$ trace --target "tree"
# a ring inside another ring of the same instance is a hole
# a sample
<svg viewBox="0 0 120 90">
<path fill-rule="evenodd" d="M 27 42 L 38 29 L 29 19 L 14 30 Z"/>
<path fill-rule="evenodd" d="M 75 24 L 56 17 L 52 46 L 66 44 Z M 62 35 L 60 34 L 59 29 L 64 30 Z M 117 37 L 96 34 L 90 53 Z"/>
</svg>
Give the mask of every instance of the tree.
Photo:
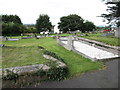
<svg viewBox="0 0 120 90">
<path fill-rule="evenodd" d="M 2 22 L 7 23 L 11 22 L 15 23 L 22 24 L 21 19 L 16 15 L 2 15 Z"/>
<path fill-rule="evenodd" d="M 94 25 L 95 24 L 89 21 L 86 21 L 84 24 L 84 31 L 83 32 L 88 31 L 92 31 L 97 27 Z"/>
<path fill-rule="evenodd" d="M 108 6 L 107 12 L 108 10 L 109 14 L 102 14 L 101 16 L 107 19 L 109 24 L 111 24 L 109 25 L 116 24 L 119 28 L 120 26 L 120 1 L 116 2 L 108 2 L 107 1 L 106 6 L 107 4 Z M 111 5 L 113 6 L 109 6 L 110 5 Z"/>
<path fill-rule="evenodd" d="M 51 18 L 47 15 L 41 14 L 43 15 L 40 15 L 38 19 L 36 21 L 36 28 L 38 32 L 46 31 L 50 30 L 48 31 L 51 31 L 52 25 L 49 19 Z"/>
<path fill-rule="evenodd" d="M 75 14 L 71 14 L 71 15 L 61 17 L 60 20 L 59 24 L 58 22 L 58 28 L 59 28 L 61 32 L 62 30 L 65 34 L 67 31 L 74 31 L 79 30 L 83 30 L 83 22 L 84 20 L 79 16 Z"/>
<path fill-rule="evenodd" d="M 5 35 L 20 35 L 21 31 L 21 27 L 23 26 L 18 24 L 11 22 L 7 23 L 3 23 L 2 26 L 2 34 Z"/>
<path fill-rule="evenodd" d="M 19 34 L 23 32 L 25 28 L 22 23 L 20 19 L 17 15 L 1 15 L 2 17 L 2 35 L 21 35 Z"/>
</svg>

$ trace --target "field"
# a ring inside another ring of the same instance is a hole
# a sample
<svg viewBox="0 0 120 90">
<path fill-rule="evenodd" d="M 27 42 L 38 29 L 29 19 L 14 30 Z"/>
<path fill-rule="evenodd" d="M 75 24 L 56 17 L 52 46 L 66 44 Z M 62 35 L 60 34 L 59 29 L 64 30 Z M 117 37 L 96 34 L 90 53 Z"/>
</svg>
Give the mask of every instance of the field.
<svg viewBox="0 0 120 90">
<path fill-rule="evenodd" d="M 58 45 L 55 39 L 48 37 L 46 38 L 37 39 L 33 38 L 29 39 L 24 39 L 17 41 L 3 41 L 3 44 L 5 44 L 5 46 L 9 46 L 16 47 L 15 50 L 11 50 L 7 48 L 3 48 L 2 53 L 3 53 L 2 58 L 3 56 L 3 67 L 11 67 L 20 65 L 21 66 L 31 64 L 43 63 L 45 59 L 44 58 L 40 56 L 42 52 L 37 49 L 38 46 L 41 46 L 48 50 L 53 52 L 55 53 L 62 58 L 63 58 L 69 69 L 70 75 L 71 76 L 89 71 L 101 69 L 103 66 L 104 65 L 100 62 L 92 62 L 92 61 L 77 54 L 71 51 L 69 51 L 63 48 L 62 46 Z M 21 54 L 18 60 L 18 54 Z"/>
</svg>

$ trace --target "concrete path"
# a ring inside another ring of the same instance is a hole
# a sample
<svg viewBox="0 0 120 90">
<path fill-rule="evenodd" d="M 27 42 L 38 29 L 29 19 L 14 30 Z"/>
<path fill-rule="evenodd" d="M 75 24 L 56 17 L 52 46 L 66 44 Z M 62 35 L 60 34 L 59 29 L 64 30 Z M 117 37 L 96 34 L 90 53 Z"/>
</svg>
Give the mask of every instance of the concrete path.
<svg viewBox="0 0 120 90">
<path fill-rule="evenodd" d="M 92 72 L 90 72 L 83 74 L 80 76 L 76 78 L 71 79 L 58 82 L 56 81 L 47 82 L 43 82 L 35 87 L 35 85 L 30 86 L 27 88 L 118 88 L 118 60 L 120 59 L 117 59 L 113 60 L 105 62 L 105 64 L 107 68 L 104 70 L 100 70 Z"/>
</svg>

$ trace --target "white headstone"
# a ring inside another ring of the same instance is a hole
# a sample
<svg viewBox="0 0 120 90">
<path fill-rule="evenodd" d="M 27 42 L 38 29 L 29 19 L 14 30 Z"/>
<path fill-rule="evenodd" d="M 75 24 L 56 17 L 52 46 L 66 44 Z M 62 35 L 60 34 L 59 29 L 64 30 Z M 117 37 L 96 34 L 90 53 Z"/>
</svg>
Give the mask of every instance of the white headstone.
<svg viewBox="0 0 120 90">
<path fill-rule="evenodd" d="M 40 32 L 40 34 L 43 34 L 43 32 Z"/>
</svg>

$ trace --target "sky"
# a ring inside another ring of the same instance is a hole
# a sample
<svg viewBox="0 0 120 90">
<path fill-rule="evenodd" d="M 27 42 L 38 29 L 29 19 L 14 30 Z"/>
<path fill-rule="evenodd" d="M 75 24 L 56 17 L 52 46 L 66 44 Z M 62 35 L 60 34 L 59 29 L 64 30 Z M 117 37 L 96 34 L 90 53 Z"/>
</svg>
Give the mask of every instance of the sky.
<svg viewBox="0 0 120 90">
<path fill-rule="evenodd" d="M 95 25 L 100 26 L 105 26 L 106 24 L 106 22 L 103 22 L 103 18 L 96 16 L 99 16 L 104 13 L 107 13 L 106 10 L 107 7 L 102 0 L 0 0 L 0 14 L 3 15 L 5 14 L 10 15 L 10 14 L 14 15 L 18 15 L 20 17 L 23 24 L 35 24 L 40 14 L 45 14 L 49 15 L 50 19 L 50 20 L 52 23 L 52 25 L 56 25 L 57 27 L 57 23 L 60 21 L 60 17 L 65 16 L 72 14 L 76 14 L 80 16 L 85 20 L 87 20 L 93 22 Z"/>
</svg>

